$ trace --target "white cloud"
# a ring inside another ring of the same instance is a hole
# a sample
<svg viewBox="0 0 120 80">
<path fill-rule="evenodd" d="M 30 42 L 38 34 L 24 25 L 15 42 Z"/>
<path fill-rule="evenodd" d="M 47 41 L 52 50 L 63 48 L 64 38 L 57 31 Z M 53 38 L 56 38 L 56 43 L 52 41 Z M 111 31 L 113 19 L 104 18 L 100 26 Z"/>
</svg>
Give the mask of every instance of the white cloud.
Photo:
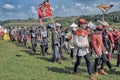
<svg viewBox="0 0 120 80">
<path fill-rule="evenodd" d="M 51 10 L 54 11 L 55 11 L 55 8 L 51 7 Z"/>
<path fill-rule="evenodd" d="M 5 9 L 15 9 L 15 6 L 10 4 L 4 4 L 3 7 Z"/>
<path fill-rule="evenodd" d="M 69 12 L 69 9 L 67 8 L 63 5 L 62 6 L 62 10 L 65 12 Z"/>
<path fill-rule="evenodd" d="M 82 10 L 86 9 L 86 5 L 81 3 L 75 3 L 74 8 L 80 8 L 78 9 Z"/>
<path fill-rule="evenodd" d="M 89 4 L 89 6 L 81 3 L 75 3 L 74 7 L 72 8 L 79 9 L 82 11 L 94 12 L 98 11 L 96 7 L 97 5 L 98 4 L 94 4 L 90 6 Z"/>
<path fill-rule="evenodd" d="M 93 4 L 94 8 L 95 7 L 99 5 L 101 4 Z"/>
<path fill-rule="evenodd" d="M 56 6 L 53 8 L 58 9 L 58 5 L 54 5 Z"/>
<path fill-rule="evenodd" d="M 65 9 L 65 7 L 66 6 L 62 5 L 62 9 Z"/>
<path fill-rule="evenodd" d="M 80 6 L 84 6 L 84 4 L 80 3 L 75 3 L 75 6 L 82 7 Z"/>
<path fill-rule="evenodd" d="M 30 12 L 33 14 L 37 14 L 37 10 L 35 6 L 31 6 L 30 8 Z"/>
<path fill-rule="evenodd" d="M 11 4 L 4 4 L 2 7 L 5 9 L 11 9 L 9 10 L 15 9 L 19 9 L 23 6 L 19 5 L 15 6 Z"/>
<path fill-rule="evenodd" d="M 58 5 L 53 5 L 51 8 L 52 11 L 56 11 L 58 9 Z"/>
<path fill-rule="evenodd" d="M 52 13 L 56 16 L 69 16 L 82 15 L 92 15 L 97 14 L 102 12 L 96 7 L 94 7 L 98 4 L 91 5 L 87 5 L 83 3 L 76 3 L 78 2 L 75 3 L 71 6 L 64 5 L 60 5 L 62 6 L 57 8 L 59 9 L 54 9 L 56 10 Z M 53 8 L 55 8 L 54 6 Z"/>
</svg>

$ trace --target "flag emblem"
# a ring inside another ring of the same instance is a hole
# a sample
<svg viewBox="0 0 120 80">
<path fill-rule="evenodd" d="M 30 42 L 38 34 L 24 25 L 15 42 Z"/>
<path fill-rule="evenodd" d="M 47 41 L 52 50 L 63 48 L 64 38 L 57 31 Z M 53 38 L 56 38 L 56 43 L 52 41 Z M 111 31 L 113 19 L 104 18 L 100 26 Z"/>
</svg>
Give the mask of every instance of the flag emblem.
<svg viewBox="0 0 120 80">
<path fill-rule="evenodd" d="M 99 8 L 104 12 L 106 12 L 114 6 L 115 5 L 110 4 L 112 5 L 107 5 L 101 4 L 103 5 L 95 6 Z"/>
<path fill-rule="evenodd" d="M 39 18 L 51 17 L 52 15 L 52 13 L 49 2 L 48 0 L 46 1 L 41 4 L 40 5 L 38 8 L 38 14 Z"/>
</svg>

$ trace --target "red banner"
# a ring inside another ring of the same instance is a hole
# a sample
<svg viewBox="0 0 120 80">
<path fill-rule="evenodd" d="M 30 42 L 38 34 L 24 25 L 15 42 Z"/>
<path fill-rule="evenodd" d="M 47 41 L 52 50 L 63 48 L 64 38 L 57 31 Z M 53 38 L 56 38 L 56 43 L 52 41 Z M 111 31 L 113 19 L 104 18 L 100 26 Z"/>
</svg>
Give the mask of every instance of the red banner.
<svg viewBox="0 0 120 80">
<path fill-rule="evenodd" d="M 52 15 L 52 10 L 51 12 L 49 1 L 45 1 L 45 2 L 41 4 L 38 8 L 38 14 L 39 18 L 51 17 Z"/>
</svg>

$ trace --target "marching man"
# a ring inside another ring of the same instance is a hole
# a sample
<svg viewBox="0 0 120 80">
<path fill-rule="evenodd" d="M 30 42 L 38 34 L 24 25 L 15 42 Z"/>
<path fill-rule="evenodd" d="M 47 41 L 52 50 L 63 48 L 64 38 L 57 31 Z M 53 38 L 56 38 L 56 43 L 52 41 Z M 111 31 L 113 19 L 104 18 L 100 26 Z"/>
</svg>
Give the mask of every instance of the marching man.
<svg viewBox="0 0 120 80">
<path fill-rule="evenodd" d="M 41 48 L 41 49 L 43 56 L 47 55 L 48 46 L 48 42 L 49 34 L 47 29 L 46 26 L 41 26 L 41 46 L 40 44 Z"/>
<path fill-rule="evenodd" d="M 87 65 L 87 69 L 89 74 L 89 78 L 92 80 L 96 80 L 92 75 L 92 67 L 90 59 L 90 56 L 88 51 L 89 45 L 88 39 L 87 32 L 85 29 L 87 22 L 83 19 L 79 19 L 78 26 L 79 27 L 75 32 L 74 41 L 74 45 L 77 49 L 76 60 L 73 71 L 73 74 L 76 74 L 74 75 L 78 74 L 77 71 L 77 69 L 81 61 L 82 57 L 84 57 Z"/>
<path fill-rule="evenodd" d="M 68 46 L 69 48 L 67 49 L 70 49 L 70 58 L 73 63 L 75 61 L 74 56 L 74 42 L 73 41 L 74 33 L 76 30 L 78 26 L 76 25 L 78 24 L 72 23 L 70 27 L 69 29 L 68 27 L 68 32 L 65 37 L 66 38 L 68 42 Z"/>
<path fill-rule="evenodd" d="M 60 44 L 58 31 L 61 24 L 57 23 L 56 22 L 55 28 L 52 28 L 52 50 L 53 52 L 52 57 L 52 61 L 55 62 L 55 61 L 59 63 L 60 65 L 62 63 L 61 60 L 60 48 Z"/>
<path fill-rule="evenodd" d="M 117 61 L 117 67 L 119 67 L 120 65 L 120 29 L 119 32 L 119 36 L 118 43 L 118 47 L 117 52 L 118 50 Z"/>
<path fill-rule="evenodd" d="M 113 46 L 114 42 L 112 34 L 109 30 L 109 26 L 107 22 L 104 22 L 102 36 L 102 38 L 105 50 L 105 54 L 107 58 L 107 59 L 106 63 L 110 71 L 114 71 L 116 69 L 114 68 L 113 68 L 110 61 L 112 53 Z"/>
<path fill-rule="evenodd" d="M 101 67 L 101 71 L 100 69 L 101 74 L 105 75 L 109 73 L 107 73 L 105 72 L 103 68 L 104 68 L 104 64 L 106 60 L 105 59 L 106 56 L 104 55 L 105 51 L 104 45 L 102 39 L 102 35 L 103 27 L 100 25 L 98 25 L 95 32 L 92 36 L 92 40 L 93 54 L 92 52 L 94 59 L 95 57 L 95 62 L 94 67 L 95 75 L 98 76 L 99 75 L 98 71 L 98 67 Z"/>
<path fill-rule="evenodd" d="M 36 29 L 33 27 L 32 26 L 30 32 L 31 38 L 32 50 L 35 54 L 36 52 L 37 40 L 37 38 Z"/>
</svg>

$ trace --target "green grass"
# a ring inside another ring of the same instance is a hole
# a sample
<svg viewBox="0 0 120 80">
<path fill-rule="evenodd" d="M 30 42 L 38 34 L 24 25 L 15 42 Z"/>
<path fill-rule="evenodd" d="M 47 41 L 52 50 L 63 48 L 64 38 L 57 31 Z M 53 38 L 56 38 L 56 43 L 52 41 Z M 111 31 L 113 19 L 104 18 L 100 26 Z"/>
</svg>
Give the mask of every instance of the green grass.
<svg viewBox="0 0 120 80">
<path fill-rule="evenodd" d="M 45 57 L 44 57 L 40 54 L 40 50 L 38 48 L 37 55 L 30 55 L 32 54 L 31 50 L 17 45 L 14 43 L 7 41 L 0 40 L 0 80 L 89 80 L 87 71 L 86 70 L 86 65 L 84 59 L 82 59 L 82 61 L 81 65 L 78 70 L 79 70 L 80 76 L 73 75 L 71 74 L 73 67 L 73 65 L 69 59 L 69 55 L 67 54 L 65 54 L 65 60 L 63 60 L 63 64 L 61 64 L 50 62 L 51 54 Z M 98 78 L 97 76 L 97 80 L 120 80 L 119 76 L 120 74 L 120 68 L 116 68 L 118 69 L 114 72 L 109 72 L 109 75 L 104 75 L 106 76 L 100 75 Z M 114 67 L 116 63 L 116 59 L 113 59 L 112 62 L 112 63 Z M 108 71 L 108 69 L 106 66 L 106 70 Z M 50 48 L 49 51 L 51 51 Z"/>
</svg>

